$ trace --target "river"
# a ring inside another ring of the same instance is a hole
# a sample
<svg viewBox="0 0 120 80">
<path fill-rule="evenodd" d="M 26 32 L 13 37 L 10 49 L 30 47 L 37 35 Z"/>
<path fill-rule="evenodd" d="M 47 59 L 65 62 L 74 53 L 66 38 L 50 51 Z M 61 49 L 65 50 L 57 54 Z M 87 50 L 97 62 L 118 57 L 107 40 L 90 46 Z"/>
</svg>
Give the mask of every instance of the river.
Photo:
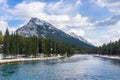
<svg viewBox="0 0 120 80">
<path fill-rule="evenodd" d="M 0 65 L 0 80 L 120 80 L 120 61 L 118 60 L 105 59 L 103 58 L 94 57 L 91 55 L 75 55 L 68 58 L 66 58 L 55 60 L 48 60 L 33 62 L 23 62 L 11 64 Z"/>
</svg>

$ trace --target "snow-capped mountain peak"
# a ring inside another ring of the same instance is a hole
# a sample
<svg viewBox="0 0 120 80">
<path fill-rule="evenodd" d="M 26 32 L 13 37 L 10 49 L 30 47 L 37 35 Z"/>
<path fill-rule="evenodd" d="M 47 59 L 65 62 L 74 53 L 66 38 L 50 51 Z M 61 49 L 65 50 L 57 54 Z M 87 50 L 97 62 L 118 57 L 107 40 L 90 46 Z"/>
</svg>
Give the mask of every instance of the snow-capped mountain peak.
<svg viewBox="0 0 120 80">
<path fill-rule="evenodd" d="M 88 44 L 90 44 L 87 40 L 82 37 L 78 35 L 73 32 L 72 32 L 68 33 L 68 34 L 77 39 L 79 39 L 79 40 Z"/>
<path fill-rule="evenodd" d="M 37 24 L 38 25 L 42 25 L 46 22 L 37 18 L 31 18 L 30 23 L 31 21 Z"/>
</svg>

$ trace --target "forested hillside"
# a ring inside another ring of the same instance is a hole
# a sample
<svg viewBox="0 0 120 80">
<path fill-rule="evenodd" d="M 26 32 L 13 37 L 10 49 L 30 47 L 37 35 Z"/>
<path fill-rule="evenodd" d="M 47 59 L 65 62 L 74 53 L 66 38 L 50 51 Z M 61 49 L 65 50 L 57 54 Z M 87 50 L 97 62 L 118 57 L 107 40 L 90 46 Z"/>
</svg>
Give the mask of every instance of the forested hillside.
<svg viewBox="0 0 120 80">
<path fill-rule="evenodd" d="M 67 54 L 70 55 L 75 53 L 76 49 L 74 46 L 74 48 L 70 45 L 63 43 L 62 43 L 48 39 L 40 38 L 35 36 L 29 37 L 24 37 L 19 35 L 15 33 L 14 33 L 10 35 L 8 30 L 7 28 L 5 35 L 4 34 L 3 47 L 3 54 L 6 55 L 18 55 L 18 54 L 20 55 L 31 56 L 29 55 L 38 56 L 38 54 L 43 53 L 48 56 L 50 56 L 50 54 L 54 54 L 56 55 L 58 54 L 63 55 Z"/>
</svg>

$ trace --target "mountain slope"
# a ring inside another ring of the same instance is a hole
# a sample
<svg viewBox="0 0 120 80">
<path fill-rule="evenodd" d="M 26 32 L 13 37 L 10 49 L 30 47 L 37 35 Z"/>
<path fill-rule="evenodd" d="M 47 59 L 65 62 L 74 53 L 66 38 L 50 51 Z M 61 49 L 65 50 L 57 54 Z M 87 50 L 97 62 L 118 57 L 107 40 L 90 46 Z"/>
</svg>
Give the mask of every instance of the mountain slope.
<svg viewBox="0 0 120 80">
<path fill-rule="evenodd" d="M 20 35 L 27 37 L 35 35 L 36 36 L 49 39 L 53 39 L 57 41 L 62 42 L 76 46 L 80 48 L 81 49 L 86 50 L 94 47 L 94 46 L 87 43 L 78 39 L 79 38 L 76 38 L 68 34 L 67 34 L 64 32 L 54 27 L 54 26 L 47 22 L 39 19 L 37 18 L 31 18 L 29 22 L 25 25 L 22 27 L 18 29 L 17 30 L 16 32 Z"/>
<path fill-rule="evenodd" d="M 86 40 L 82 37 L 77 35 L 73 32 L 72 32 L 68 33 L 68 34 L 77 39 L 78 39 L 83 42 L 87 44 L 92 45 L 91 43 Z"/>
</svg>

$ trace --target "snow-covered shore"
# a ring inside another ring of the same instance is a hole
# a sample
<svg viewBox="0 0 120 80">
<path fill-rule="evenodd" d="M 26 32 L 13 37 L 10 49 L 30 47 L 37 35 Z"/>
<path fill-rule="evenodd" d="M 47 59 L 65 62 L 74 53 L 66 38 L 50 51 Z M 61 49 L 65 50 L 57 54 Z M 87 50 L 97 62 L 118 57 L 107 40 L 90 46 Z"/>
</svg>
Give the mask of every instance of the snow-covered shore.
<svg viewBox="0 0 120 80">
<path fill-rule="evenodd" d="M 49 57 L 37 58 L 24 58 L 12 59 L 6 59 L 0 60 L 0 64 L 11 63 L 17 62 L 21 62 L 34 61 L 44 60 L 57 59 L 65 57 L 63 56 L 58 56 L 54 57 Z"/>
<path fill-rule="evenodd" d="M 120 60 L 120 56 L 116 56 L 104 55 L 94 55 L 94 57 L 98 57 L 111 59 L 116 59 Z"/>
</svg>

